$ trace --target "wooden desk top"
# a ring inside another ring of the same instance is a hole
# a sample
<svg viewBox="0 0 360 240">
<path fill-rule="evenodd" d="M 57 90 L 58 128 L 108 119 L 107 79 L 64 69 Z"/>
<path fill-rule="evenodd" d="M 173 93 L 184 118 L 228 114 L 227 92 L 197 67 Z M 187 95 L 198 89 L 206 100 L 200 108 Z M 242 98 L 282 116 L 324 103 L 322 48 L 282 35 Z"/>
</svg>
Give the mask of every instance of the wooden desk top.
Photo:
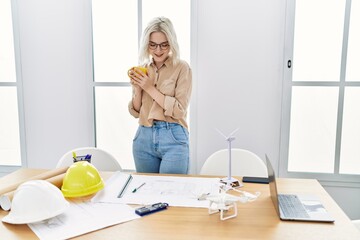
<svg viewBox="0 0 360 240">
<path fill-rule="evenodd" d="M 335 219 L 335 223 L 318 223 L 283 221 L 279 220 L 270 197 L 269 186 L 264 184 L 245 183 L 242 190 L 253 192 L 260 191 L 261 195 L 256 201 L 244 204 L 238 203 L 238 216 L 232 219 L 221 221 L 218 214 L 209 215 L 207 209 L 199 208 L 170 207 L 166 210 L 138 219 L 79 236 L 73 239 L 121 239 L 128 240 L 135 239 L 144 240 L 155 239 L 159 240 L 196 239 L 212 240 L 217 239 L 279 239 L 283 240 L 290 239 L 306 240 L 311 239 L 341 240 L 350 239 L 360 239 L 360 233 L 353 225 L 350 220 L 324 189 L 317 180 L 307 179 L 277 179 L 279 192 L 288 193 L 309 193 L 316 194 L 330 213 Z M 0 239 L 38 239 L 27 225 L 13 225 L 0 222 Z M 21 169 L 0 179 L 0 188 L 10 184 L 38 174 L 46 170 L 34 169 Z M 106 179 L 113 173 L 105 172 L 101 175 Z M 0 219 L 9 212 L 0 210 Z"/>
</svg>

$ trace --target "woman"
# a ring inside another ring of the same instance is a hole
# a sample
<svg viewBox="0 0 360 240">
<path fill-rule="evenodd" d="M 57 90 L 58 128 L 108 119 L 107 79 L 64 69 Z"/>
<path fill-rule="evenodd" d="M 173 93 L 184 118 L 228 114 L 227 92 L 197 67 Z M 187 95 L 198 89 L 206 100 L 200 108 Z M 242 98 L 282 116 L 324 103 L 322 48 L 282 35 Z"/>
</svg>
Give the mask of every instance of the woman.
<svg viewBox="0 0 360 240">
<path fill-rule="evenodd" d="M 189 142 L 188 125 L 186 121 L 187 111 L 190 99 L 192 86 L 192 74 L 189 65 L 184 61 L 179 59 L 179 49 L 175 32 L 172 24 L 169 19 L 163 17 L 159 17 L 151 20 L 143 33 L 139 53 L 139 62 L 142 67 L 147 67 L 147 75 L 140 71 L 134 70 L 130 72 L 131 83 L 133 90 L 133 97 L 129 104 L 129 110 L 131 115 L 139 119 L 139 127 L 133 141 L 133 154 L 137 172 L 186 174 L 188 172 L 189 160 Z"/>
</svg>

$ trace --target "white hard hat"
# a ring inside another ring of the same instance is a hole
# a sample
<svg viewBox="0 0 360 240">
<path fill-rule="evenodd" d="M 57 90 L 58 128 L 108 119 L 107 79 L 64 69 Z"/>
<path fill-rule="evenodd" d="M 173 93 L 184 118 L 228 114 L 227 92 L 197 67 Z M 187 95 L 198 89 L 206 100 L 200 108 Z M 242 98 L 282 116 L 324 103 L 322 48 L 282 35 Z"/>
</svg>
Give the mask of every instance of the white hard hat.
<svg viewBox="0 0 360 240">
<path fill-rule="evenodd" d="M 30 180 L 20 185 L 17 189 L 14 194 L 13 200 L 11 204 L 11 210 L 7 216 L 3 217 L 2 221 L 7 223 L 16 224 L 25 224 L 37 222 L 51 218 L 56 216 L 64 212 L 69 206 L 69 202 L 66 201 L 63 195 L 60 190 L 55 186 L 47 181 L 43 180 Z"/>
</svg>

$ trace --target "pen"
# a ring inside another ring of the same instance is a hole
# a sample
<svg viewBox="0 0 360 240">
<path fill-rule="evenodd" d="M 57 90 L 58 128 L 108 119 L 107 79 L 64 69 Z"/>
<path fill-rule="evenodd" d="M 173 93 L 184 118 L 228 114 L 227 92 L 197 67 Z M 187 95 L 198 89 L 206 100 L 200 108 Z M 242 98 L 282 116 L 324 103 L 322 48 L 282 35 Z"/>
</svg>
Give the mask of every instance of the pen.
<svg viewBox="0 0 360 240">
<path fill-rule="evenodd" d="M 133 189 L 132 193 L 134 193 L 138 190 L 143 186 L 145 185 L 145 182 L 143 183 L 138 187 L 134 189 Z"/>
<path fill-rule="evenodd" d="M 132 179 L 132 175 L 130 174 L 125 184 L 119 194 L 118 193 L 118 198 L 121 198 L 125 192 L 125 191 L 127 188 L 129 184 Z"/>
</svg>

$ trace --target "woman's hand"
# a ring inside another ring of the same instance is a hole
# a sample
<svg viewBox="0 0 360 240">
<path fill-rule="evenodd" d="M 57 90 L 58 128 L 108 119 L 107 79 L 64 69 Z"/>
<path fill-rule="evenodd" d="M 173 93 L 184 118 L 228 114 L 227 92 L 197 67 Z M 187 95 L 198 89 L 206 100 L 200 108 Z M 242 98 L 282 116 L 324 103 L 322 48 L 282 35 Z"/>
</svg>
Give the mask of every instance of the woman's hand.
<svg viewBox="0 0 360 240">
<path fill-rule="evenodd" d="M 158 91 L 154 85 L 154 80 L 150 78 L 147 75 L 140 71 L 135 70 L 130 73 L 131 82 L 134 87 L 138 87 L 143 90 L 154 100 L 164 109 L 164 105 L 165 97 L 159 90 Z M 135 108 L 135 103 L 134 106 Z"/>
<path fill-rule="evenodd" d="M 150 90 L 153 86 L 154 88 L 154 81 L 141 71 L 139 71 L 135 69 L 130 73 L 131 83 L 135 88 L 138 87 L 146 91 Z"/>
</svg>

